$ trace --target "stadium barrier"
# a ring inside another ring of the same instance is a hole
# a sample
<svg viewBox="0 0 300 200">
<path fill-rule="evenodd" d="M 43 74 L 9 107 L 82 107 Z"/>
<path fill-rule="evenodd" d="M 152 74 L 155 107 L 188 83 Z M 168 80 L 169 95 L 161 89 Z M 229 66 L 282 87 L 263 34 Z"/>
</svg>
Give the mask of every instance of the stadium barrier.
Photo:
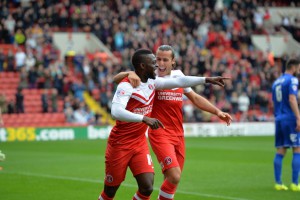
<svg viewBox="0 0 300 200">
<path fill-rule="evenodd" d="M 36 127 L 12 127 L 0 128 L 0 142 L 11 142 L 34 141 L 47 141 L 68 140 L 87 139 L 91 140 L 98 139 L 106 139 L 108 136 L 112 127 L 113 126 L 82 126 L 78 127 Z M 264 122 L 254 123 L 234 123 L 228 126 L 222 123 L 188 123 L 184 124 L 185 134 L 186 137 L 209 137 L 232 136 L 266 136 L 274 134 L 274 124 L 271 122 Z"/>
<path fill-rule="evenodd" d="M 249 122 L 247 123 L 233 123 L 229 126 L 225 126 L 227 125 L 223 123 L 186 123 L 184 124 L 185 136 L 188 137 L 211 137 L 234 136 L 267 136 L 274 135 L 275 131 L 275 126 L 273 122 Z"/>
</svg>

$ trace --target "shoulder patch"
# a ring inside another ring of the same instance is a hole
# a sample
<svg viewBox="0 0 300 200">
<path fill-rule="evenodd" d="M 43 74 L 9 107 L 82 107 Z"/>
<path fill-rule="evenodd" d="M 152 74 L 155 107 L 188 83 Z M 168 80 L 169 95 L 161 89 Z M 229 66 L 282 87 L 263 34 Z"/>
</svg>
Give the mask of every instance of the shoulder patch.
<svg viewBox="0 0 300 200">
<path fill-rule="evenodd" d="M 120 97 L 125 95 L 126 94 L 125 90 L 121 89 L 117 90 L 117 96 Z"/>
<path fill-rule="evenodd" d="M 291 79 L 291 83 L 293 84 L 297 84 L 298 86 L 298 78 L 295 78 L 295 77 Z"/>
</svg>

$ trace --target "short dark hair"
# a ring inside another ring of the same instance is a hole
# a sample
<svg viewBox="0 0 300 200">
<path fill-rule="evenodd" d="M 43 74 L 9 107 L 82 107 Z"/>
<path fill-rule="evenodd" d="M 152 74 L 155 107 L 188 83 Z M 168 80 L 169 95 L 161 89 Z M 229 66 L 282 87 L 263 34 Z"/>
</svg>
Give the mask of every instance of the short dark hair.
<svg viewBox="0 0 300 200">
<path fill-rule="evenodd" d="M 286 65 L 286 69 L 290 69 L 293 67 L 291 66 L 299 65 L 300 64 L 300 60 L 296 59 L 292 59 L 288 60 L 288 61 Z"/>
<path fill-rule="evenodd" d="M 153 52 L 151 50 L 147 49 L 139 49 L 135 51 L 132 57 L 131 62 L 133 66 L 135 69 L 139 68 L 139 66 L 143 61 L 144 63 L 144 56 L 146 55 L 153 54 Z"/>
</svg>

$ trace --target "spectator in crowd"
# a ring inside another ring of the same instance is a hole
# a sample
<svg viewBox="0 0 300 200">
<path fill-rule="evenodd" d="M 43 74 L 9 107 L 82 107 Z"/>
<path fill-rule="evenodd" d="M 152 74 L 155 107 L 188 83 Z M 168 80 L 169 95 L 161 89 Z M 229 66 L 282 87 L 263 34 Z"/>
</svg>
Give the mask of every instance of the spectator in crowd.
<svg viewBox="0 0 300 200">
<path fill-rule="evenodd" d="M 81 124 L 88 124 L 89 120 L 93 120 L 90 116 L 86 109 L 85 104 L 84 102 L 80 102 L 79 105 L 79 106 L 76 110 L 75 108 L 74 115 L 74 123 Z"/>
<path fill-rule="evenodd" d="M 17 90 L 17 92 L 15 96 L 16 96 L 16 112 L 19 113 L 24 113 L 24 95 L 22 93 L 22 89 L 20 86 Z"/>
<path fill-rule="evenodd" d="M 32 53 L 28 53 L 26 56 L 25 64 L 26 70 L 27 71 L 28 71 L 35 66 L 36 62 L 36 60 Z"/>
<path fill-rule="evenodd" d="M 247 92 L 242 92 L 240 96 L 238 98 L 238 108 L 240 113 L 241 111 L 241 120 L 239 121 L 247 121 L 247 111 L 249 110 L 250 100 L 247 94 L 245 93 Z"/>
<path fill-rule="evenodd" d="M 47 113 L 48 111 L 48 89 L 44 89 L 42 94 L 41 97 L 42 107 L 42 111 L 43 113 Z"/>
<path fill-rule="evenodd" d="M 7 112 L 7 100 L 5 95 L 3 94 L 5 93 L 1 93 L 0 96 L 0 108 L 4 114 L 5 113 Z"/>
<path fill-rule="evenodd" d="M 58 111 L 58 101 L 57 103 L 58 99 L 58 92 L 56 88 L 53 88 L 51 91 L 51 105 L 52 111 L 53 113 Z"/>
<path fill-rule="evenodd" d="M 8 104 L 7 105 L 7 113 L 10 114 L 15 113 L 15 104 L 13 100 L 9 100 Z"/>
<path fill-rule="evenodd" d="M 0 49 L 0 72 L 3 72 L 4 70 L 4 66 L 5 56 L 2 49 Z"/>
<path fill-rule="evenodd" d="M 26 39 L 25 35 L 24 34 L 21 29 L 17 29 L 17 30 L 14 37 L 15 43 L 18 45 L 23 45 L 25 43 Z"/>
<path fill-rule="evenodd" d="M 23 67 L 25 66 L 26 56 L 25 52 L 19 47 L 17 53 L 16 52 L 15 57 L 16 69 L 19 70 Z"/>
<path fill-rule="evenodd" d="M 8 51 L 7 58 L 7 71 L 11 71 L 9 72 L 15 71 L 15 57 L 11 49 Z"/>
</svg>

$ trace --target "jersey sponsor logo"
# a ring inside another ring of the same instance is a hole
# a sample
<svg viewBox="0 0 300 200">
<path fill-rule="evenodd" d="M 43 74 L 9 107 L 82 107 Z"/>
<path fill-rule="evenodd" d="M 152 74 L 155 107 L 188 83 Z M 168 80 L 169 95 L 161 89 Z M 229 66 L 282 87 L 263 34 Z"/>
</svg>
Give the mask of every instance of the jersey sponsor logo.
<svg viewBox="0 0 300 200">
<path fill-rule="evenodd" d="M 167 157 L 164 159 L 164 163 L 167 165 L 170 165 L 172 162 L 172 158 L 171 157 Z"/>
<path fill-rule="evenodd" d="M 105 179 L 107 179 L 105 180 L 109 183 L 112 183 L 113 182 L 113 178 L 112 175 L 108 174 L 107 174 Z"/>
<path fill-rule="evenodd" d="M 133 109 L 133 113 L 137 114 L 146 115 L 152 112 L 152 107 L 154 106 L 150 105 L 142 108 L 135 108 Z"/>
<path fill-rule="evenodd" d="M 157 92 L 157 99 L 160 100 L 178 101 L 182 101 L 183 100 L 182 93 L 174 92 L 170 92 L 161 91 Z"/>
</svg>

